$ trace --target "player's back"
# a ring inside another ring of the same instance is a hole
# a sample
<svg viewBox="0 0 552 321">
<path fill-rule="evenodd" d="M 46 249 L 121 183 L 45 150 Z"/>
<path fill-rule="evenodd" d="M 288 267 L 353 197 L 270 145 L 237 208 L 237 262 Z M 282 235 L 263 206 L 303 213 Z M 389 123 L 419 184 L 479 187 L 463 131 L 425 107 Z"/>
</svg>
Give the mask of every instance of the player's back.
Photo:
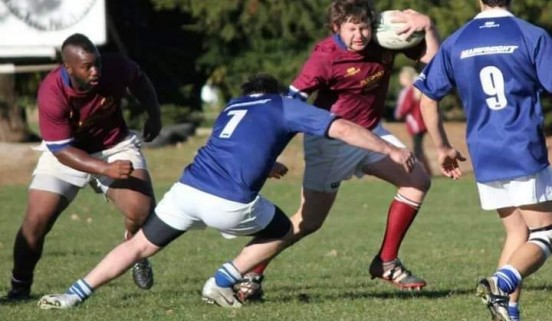
<svg viewBox="0 0 552 321">
<path fill-rule="evenodd" d="M 527 100 L 537 95 L 541 88 L 533 59 L 535 48 L 534 43 L 539 34 L 539 29 L 513 16 L 499 16 L 501 17 L 478 18 L 474 19 L 458 34 L 451 47 L 452 64 L 457 85 L 464 102 L 466 108 L 469 113 L 477 113 L 485 110 L 477 107 L 486 105 L 492 111 L 504 109 L 508 106 L 517 106 L 525 104 Z M 475 81 L 464 81 L 473 77 Z"/>
<path fill-rule="evenodd" d="M 505 10 L 492 10 L 482 13 L 450 37 L 444 44 L 444 51 L 448 50 L 455 84 L 462 100 L 468 121 L 467 138 L 475 167 L 501 166 L 503 179 L 532 174 L 547 164 L 547 157 L 542 130 L 543 117 L 540 102 L 540 94 L 543 89 L 552 90 L 552 78 L 547 70 L 539 69 L 542 59 L 539 46 L 550 42 L 547 33 L 541 29 L 515 17 Z M 480 181 L 493 179 L 485 175 L 480 175 Z M 498 161 L 499 155 L 510 155 Z M 499 162 L 494 165 L 493 160 Z M 550 53 L 550 48 L 546 49 Z"/>
<path fill-rule="evenodd" d="M 193 163 L 185 171 L 182 177 L 181 182 L 215 195 L 239 202 L 248 203 L 254 198 L 264 183 L 276 159 L 295 133 L 289 130 L 285 117 L 282 105 L 282 95 L 255 95 L 241 98 L 231 101 L 221 113 L 215 122 L 211 136 L 205 146 L 200 149 Z"/>
</svg>

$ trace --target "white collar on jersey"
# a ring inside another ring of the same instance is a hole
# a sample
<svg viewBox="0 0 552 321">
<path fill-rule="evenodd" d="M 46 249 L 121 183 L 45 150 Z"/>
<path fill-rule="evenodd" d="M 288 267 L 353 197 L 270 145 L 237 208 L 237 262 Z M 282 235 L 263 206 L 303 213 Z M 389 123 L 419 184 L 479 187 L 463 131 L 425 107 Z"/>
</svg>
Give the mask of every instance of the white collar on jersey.
<svg viewBox="0 0 552 321">
<path fill-rule="evenodd" d="M 499 8 L 491 8 L 484 11 L 483 11 L 474 17 L 474 19 L 493 18 L 505 17 L 514 16 L 512 13 L 505 9 Z"/>
</svg>

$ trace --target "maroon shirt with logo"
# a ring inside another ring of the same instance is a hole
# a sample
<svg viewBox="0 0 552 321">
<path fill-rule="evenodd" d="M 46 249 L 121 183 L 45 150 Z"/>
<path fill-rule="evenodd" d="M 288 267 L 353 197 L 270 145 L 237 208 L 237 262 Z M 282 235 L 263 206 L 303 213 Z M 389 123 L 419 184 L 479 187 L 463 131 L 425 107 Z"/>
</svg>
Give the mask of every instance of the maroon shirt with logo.
<svg viewBox="0 0 552 321">
<path fill-rule="evenodd" d="M 393 51 L 385 49 L 371 41 L 362 52 L 349 51 L 336 33 L 318 43 L 299 74 L 292 83 L 290 88 L 292 92 L 298 92 L 305 97 L 318 90 L 314 105 L 327 110 L 343 118 L 370 129 L 375 128 L 382 116 L 394 59 L 397 53 L 402 52 L 411 59 L 417 60 L 421 57 L 425 49 L 425 43 L 402 51 Z"/>
<path fill-rule="evenodd" d="M 83 93 L 72 88 L 67 71 L 63 66 L 59 66 L 48 74 L 41 84 L 38 93 L 39 124 L 42 137 L 51 152 L 58 151 L 69 145 L 79 148 L 89 153 L 97 152 L 114 146 L 127 136 L 128 129 L 122 114 L 121 105 L 121 100 L 127 93 L 127 89 L 141 74 L 140 69 L 136 63 L 117 54 L 111 54 L 101 56 L 102 73 L 97 86 L 89 92 Z"/>
</svg>

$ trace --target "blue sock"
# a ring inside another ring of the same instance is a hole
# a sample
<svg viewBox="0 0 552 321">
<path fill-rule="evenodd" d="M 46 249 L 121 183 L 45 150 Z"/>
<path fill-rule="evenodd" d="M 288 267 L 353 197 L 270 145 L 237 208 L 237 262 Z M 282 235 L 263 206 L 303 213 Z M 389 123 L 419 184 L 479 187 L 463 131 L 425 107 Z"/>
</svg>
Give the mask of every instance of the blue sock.
<svg viewBox="0 0 552 321">
<path fill-rule="evenodd" d="M 242 275 L 235 267 L 231 262 L 227 262 L 220 267 L 216 272 L 214 276 L 216 284 L 220 287 L 227 288 L 231 287 L 235 284 L 242 279 Z"/>
<path fill-rule="evenodd" d="M 70 286 L 66 293 L 69 294 L 77 295 L 81 300 L 82 301 L 86 300 L 92 293 L 94 289 L 83 279 L 79 279 Z"/>
<path fill-rule="evenodd" d="M 512 321 L 520 321 L 520 315 L 519 304 L 510 302 L 508 308 L 508 312 L 510 317 Z"/>
<path fill-rule="evenodd" d="M 510 265 L 506 265 L 499 269 L 493 276 L 498 278 L 498 287 L 503 291 L 509 294 L 513 293 L 520 283 L 521 281 L 521 275 L 514 267 Z"/>
</svg>

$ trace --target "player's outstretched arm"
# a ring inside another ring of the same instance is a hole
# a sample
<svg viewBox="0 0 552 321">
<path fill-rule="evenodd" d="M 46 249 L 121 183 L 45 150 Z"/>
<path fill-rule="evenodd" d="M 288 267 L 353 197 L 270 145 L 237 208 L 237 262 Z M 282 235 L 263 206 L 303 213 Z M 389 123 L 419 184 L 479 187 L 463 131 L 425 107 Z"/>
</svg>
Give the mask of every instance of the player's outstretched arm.
<svg viewBox="0 0 552 321">
<path fill-rule="evenodd" d="M 160 108 L 156 92 L 154 87 L 148 76 L 144 73 L 141 73 L 136 80 L 131 83 L 129 87 L 131 94 L 139 100 L 141 105 L 146 111 L 148 114 L 148 118 L 144 124 L 143 133 L 143 137 L 144 141 L 148 142 L 152 141 L 156 137 L 157 137 L 162 127 Z"/>
<path fill-rule="evenodd" d="M 84 151 L 76 147 L 68 146 L 59 151 L 54 152 L 55 157 L 63 164 L 77 170 L 91 174 L 107 176 L 114 179 L 127 179 L 133 171 L 133 167 L 132 162 L 125 160 L 119 160 L 109 163 L 91 156 Z"/>
<path fill-rule="evenodd" d="M 348 144 L 387 155 L 395 162 L 402 165 L 407 172 L 411 172 L 416 161 L 411 151 L 405 148 L 399 148 L 390 144 L 363 127 L 349 121 L 342 119 L 338 119 L 333 121 L 328 131 L 328 137 L 335 138 L 343 141 Z"/>
<path fill-rule="evenodd" d="M 420 105 L 421 103 L 421 112 L 427 129 L 437 149 L 439 165 L 442 173 L 446 176 L 453 179 L 458 179 L 462 174 L 458 163 L 466 160 L 460 153 L 450 145 L 438 107 L 438 102 L 422 94 Z"/>
</svg>

